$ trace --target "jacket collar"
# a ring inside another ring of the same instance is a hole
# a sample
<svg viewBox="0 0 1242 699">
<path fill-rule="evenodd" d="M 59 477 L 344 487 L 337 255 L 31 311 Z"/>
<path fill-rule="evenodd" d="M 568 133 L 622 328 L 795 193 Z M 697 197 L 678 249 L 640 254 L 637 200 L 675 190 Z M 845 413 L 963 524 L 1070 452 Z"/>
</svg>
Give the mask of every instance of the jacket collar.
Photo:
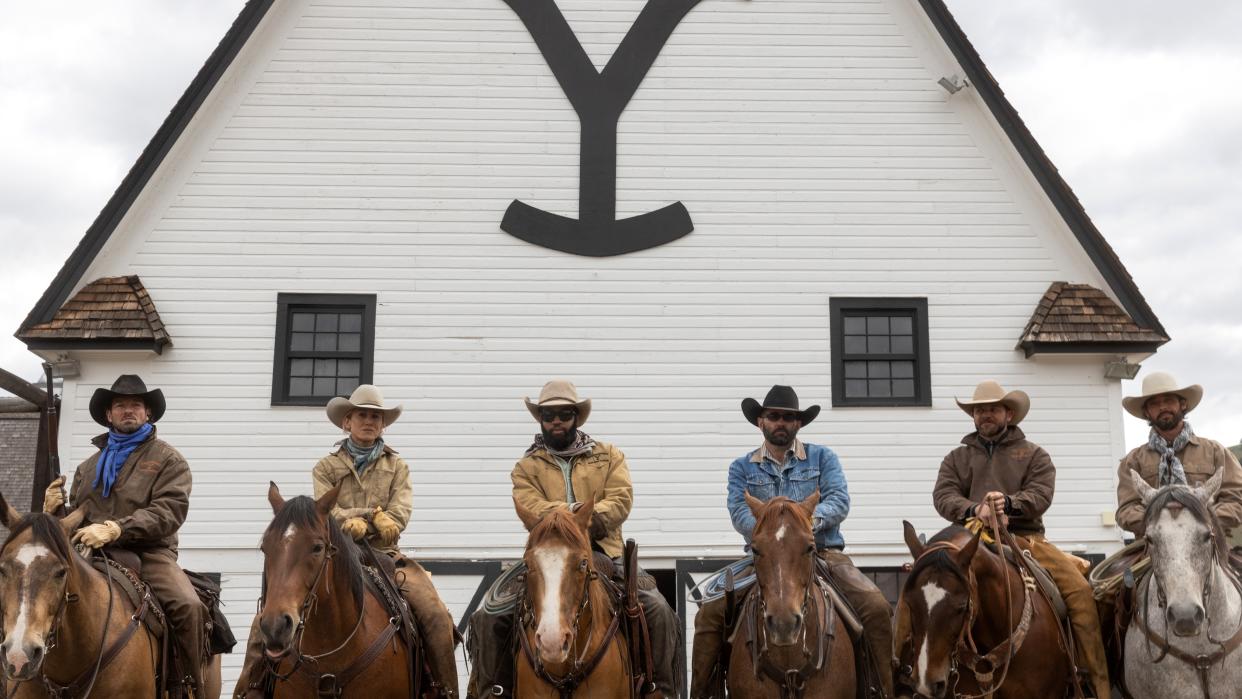
<svg viewBox="0 0 1242 699">
<path fill-rule="evenodd" d="M 1024 440 L 1025 436 L 1022 430 L 1018 427 L 1014 425 L 1010 425 L 1002 437 L 997 446 L 1006 446 L 1018 441 Z M 962 438 L 961 443 L 975 448 L 984 449 L 984 441 L 977 430 L 966 435 Z"/>
<path fill-rule="evenodd" d="M 792 449 L 796 460 L 805 461 L 807 457 L 804 444 L 800 440 L 795 439 Z M 762 443 L 757 450 L 752 452 L 750 459 L 751 463 L 761 463 L 765 462 L 766 446 Z"/>
<path fill-rule="evenodd" d="M 348 438 L 346 438 L 337 442 L 333 445 L 334 447 L 332 454 L 340 454 L 345 448 L 345 444 Z M 386 442 L 385 442 L 383 450 L 383 455 L 397 454 L 399 453 Z"/>
<path fill-rule="evenodd" d="M 106 447 L 109 435 L 110 432 L 106 432 L 93 438 L 91 442 L 93 445 L 102 450 Z M 145 444 L 155 439 L 157 434 L 157 429 L 155 425 L 152 425 L 152 429 L 147 438 L 141 444 Z"/>
</svg>

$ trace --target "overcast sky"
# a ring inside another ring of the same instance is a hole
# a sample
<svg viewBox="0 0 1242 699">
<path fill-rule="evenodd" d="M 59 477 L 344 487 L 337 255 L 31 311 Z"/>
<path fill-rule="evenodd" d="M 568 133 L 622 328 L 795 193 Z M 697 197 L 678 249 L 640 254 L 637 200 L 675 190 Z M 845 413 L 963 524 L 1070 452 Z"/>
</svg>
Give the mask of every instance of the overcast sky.
<svg viewBox="0 0 1242 699">
<path fill-rule="evenodd" d="M 1242 111 L 1242 2 L 1200 0 L 1189 6 L 1155 0 L 946 0 L 1007 95 L 1128 268 L 1174 340 L 1144 364 L 1144 372 L 1160 369 L 1205 386 L 1206 397 L 1192 419 L 1198 433 L 1235 445 L 1242 435 Z M 242 0 L 111 0 L 107 2 L 9 3 L 0 26 L 0 237 L 4 252 L 0 314 L 0 366 L 31 379 L 38 374 L 38 361 L 12 335 L 243 5 Z M 1145 427 L 1134 421 L 1126 426 L 1131 444 L 1145 437 Z M 1124 392 L 1137 393 L 1137 383 L 1126 383 Z"/>
</svg>

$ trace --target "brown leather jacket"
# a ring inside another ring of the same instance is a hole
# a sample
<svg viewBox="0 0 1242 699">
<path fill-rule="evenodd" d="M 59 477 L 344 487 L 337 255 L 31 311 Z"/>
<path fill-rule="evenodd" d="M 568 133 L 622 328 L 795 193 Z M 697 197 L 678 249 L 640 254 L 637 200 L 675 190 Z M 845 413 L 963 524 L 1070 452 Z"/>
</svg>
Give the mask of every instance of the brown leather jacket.
<svg viewBox="0 0 1242 699">
<path fill-rule="evenodd" d="M 103 487 L 91 488 L 95 478 L 95 466 L 107 441 L 107 433 L 93 439 L 92 443 L 101 450 L 80 464 L 75 472 L 70 491 L 70 502 L 74 510 L 84 509 L 86 513 L 83 525 L 113 520 L 121 526 L 121 534 L 116 544 L 141 552 L 164 549 L 176 554 L 178 543 L 177 532 L 186 519 L 192 486 L 192 479 L 188 463 L 176 449 L 158 438 L 153 428 L 151 435 L 131 453 L 119 471 L 108 498 L 102 496 Z"/>
<path fill-rule="evenodd" d="M 1011 425 L 990 453 L 976 431 L 966 435 L 961 441 L 963 445 L 950 452 L 942 462 L 933 495 L 935 509 L 950 522 L 961 523 L 969 516 L 969 511 L 992 490 L 1009 496 L 1014 511 L 1009 517 L 1009 529 L 1016 534 L 1044 533 L 1042 516 L 1051 504 L 1055 487 L 1055 468 L 1049 455 L 1044 449 L 1026 439 L 1021 429 Z"/>
<path fill-rule="evenodd" d="M 1227 532 L 1242 524 L 1242 467 L 1225 446 L 1211 439 L 1194 436 L 1178 455 L 1191 486 L 1201 485 L 1220 469 L 1224 469 L 1224 478 L 1213 509 Z M 1119 463 L 1118 476 L 1116 523 L 1122 528 L 1139 536 L 1144 536 L 1144 515 L 1146 510 L 1133 484 L 1130 469 L 1137 471 L 1150 486 L 1157 487 L 1160 456 L 1145 444 L 1130 451 Z"/>
</svg>

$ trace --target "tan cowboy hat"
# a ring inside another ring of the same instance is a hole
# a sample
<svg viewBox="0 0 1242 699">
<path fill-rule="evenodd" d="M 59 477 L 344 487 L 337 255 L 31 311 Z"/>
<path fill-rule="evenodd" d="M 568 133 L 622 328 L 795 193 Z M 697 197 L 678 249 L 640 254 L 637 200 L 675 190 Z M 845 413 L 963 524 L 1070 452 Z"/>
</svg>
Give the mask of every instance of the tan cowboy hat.
<svg viewBox="0 0 1242 699">
<path fill-rule="evenodd" d="M 343 421 L 349 412 L 356 409 L 370 409 L 377 410 L 383 413 L 384 426 L 387 427 L 397 420 L 403 409 L 401 405 L 385 407 L 382 392 L 375 385 L 363 384 L 356 388 L 348 399 L 341 397 L 336 397 L 330 400 L 326 407 L 326 412 L 329 419 L 334 425 L 343 429 Z"/>
<path fill-rule="evenodd" d="M 1002 403 L 1014 411 L 1014 416 L 1010 424 L 1015 426 L 1022 421 L 1029 411 L 1030 407 L 1030 400 L 1028 394 L 1020 390 L 1006 392 L 997 381 L 989 379 L 981 382 L 976 386 L 972 398 L 967 401 L 956 399 L 957 405 L 973 417 L 973 408 L 978 405 Z"/>
<path fill-rule="evenodd" d="M 1143 410 L 1147 400 L 1157 395 L 1168 393 L 1177 395 L 1185 400 L 1187 405 L 1185 412 L 1190 413 L 1200 402 L 1203 395 L 1203 388 L 1197 384 L 1181 387 L 1171 374 L 1164 372 L 1154 372 L 1143 378 L 1141 395 L 1122 398 L 1123 406 L 1127 412 L 1140 419 L 1146 420 Z"/>
<path fill-rule="evenodd" d="M 579 414 L 575 425 L 579 427 L 586 422 L 591 410 L 591 399 L 579 399 L 575 385 L 570 381 L 563 379 L 554 379 L 547 382 L 543 387 L 537 401 L 532 401 L 528 396 L 524 400 L 528 410 L 536 420 L 540 420 L 540 409 L 545 407 L 574 406 Z"/>
</svg>

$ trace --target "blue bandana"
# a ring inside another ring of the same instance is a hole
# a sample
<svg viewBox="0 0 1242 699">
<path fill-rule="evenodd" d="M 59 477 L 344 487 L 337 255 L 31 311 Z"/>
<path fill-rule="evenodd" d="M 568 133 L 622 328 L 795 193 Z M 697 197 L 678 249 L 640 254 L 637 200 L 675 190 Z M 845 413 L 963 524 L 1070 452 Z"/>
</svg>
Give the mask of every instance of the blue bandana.
<svg viewBox="0 0 1242 699">
<path fill-rule="evenodd" d="M 115 482 L 120 469 L 132 452 L 147 439 L 155 427 L 148 422 L 132 434 L 125 434 L 119 433 L 114 430 L 109 430 L 107 444 L 97 460 L 94 480 L 92 484 L 92 489 L 97 488 L 102 478 L 103 484 L 103 496 L 108 498 Z"/>
</svg>

